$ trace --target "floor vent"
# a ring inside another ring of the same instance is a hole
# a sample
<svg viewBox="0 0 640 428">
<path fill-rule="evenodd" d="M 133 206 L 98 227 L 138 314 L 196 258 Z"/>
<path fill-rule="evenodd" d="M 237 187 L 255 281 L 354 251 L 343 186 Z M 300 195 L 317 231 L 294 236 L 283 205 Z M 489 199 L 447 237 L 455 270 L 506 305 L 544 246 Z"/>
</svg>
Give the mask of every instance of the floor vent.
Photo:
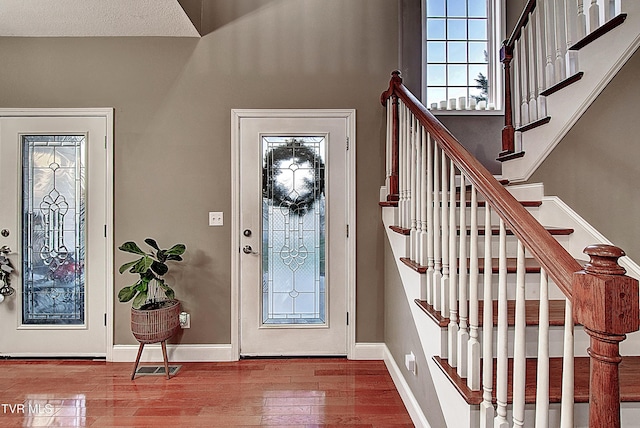
<svg viewBox="0 0 640 428">
<path fill-rule="evenodd" d="M 136 375 L 159 375 L 163 376 L 166 375 L 165 369 L 164 365 L 147 365 L 145 366 L 139 366 L 136 371 Z M 169 365 L 169 372 L 171 376 L 175 375 L 179 371 L 182 366 L 180 365 Z"/>
</svg>

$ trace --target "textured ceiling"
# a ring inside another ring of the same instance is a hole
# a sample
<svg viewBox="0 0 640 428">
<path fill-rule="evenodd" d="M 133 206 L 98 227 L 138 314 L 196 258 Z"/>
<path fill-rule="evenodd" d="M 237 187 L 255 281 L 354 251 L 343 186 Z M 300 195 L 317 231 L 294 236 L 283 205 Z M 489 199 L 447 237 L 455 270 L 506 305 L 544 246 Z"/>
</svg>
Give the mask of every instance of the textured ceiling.
<svg viewBox="0 0 640 428">
<path fill-rule="evenodd" d="M 177 0 L 0 0 L 0 36 L 35 37 L 80 37 L 103 36 L 159 36 L 182 37 L 199 37 L 200 35 L 180 5 Z"/>
</svg>

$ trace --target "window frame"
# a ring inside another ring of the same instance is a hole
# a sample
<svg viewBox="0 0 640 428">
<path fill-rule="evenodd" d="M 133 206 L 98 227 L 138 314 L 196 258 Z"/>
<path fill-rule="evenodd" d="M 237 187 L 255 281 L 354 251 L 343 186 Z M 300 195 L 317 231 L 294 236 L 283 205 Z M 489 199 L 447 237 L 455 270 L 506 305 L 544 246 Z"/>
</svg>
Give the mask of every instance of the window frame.
<svg viewBox="0 0 640 428">
<path fill-rule="evenodd" d="M 432 109 L 427 103 L 427 21 L 427 0 L 421 0 L 421 9 L 422 19 L 421 32 L 422 36 L 421 45 L 422 52 L 421 73 L 421 98 L 428 110 L 437 115 L 504 115 L 504 109 L 504 87 L 504 73 L 502 64 L 499 58 L 501 45 L 506 38 L 506 0 L 487 0 L 487 53 L 489 58 L 487 79 L 490 83 L 488 90 L 488 103 L 494 103 L 495 109 L 491 110 L 448 110 Z M 445 35 L 444 43 L 448 41 L 448 34 Z M 467 33 L 467 41 L 472 41 Z M 458 64 L 470 64 L 467 57 L 467 62 Z"/>
</svg>

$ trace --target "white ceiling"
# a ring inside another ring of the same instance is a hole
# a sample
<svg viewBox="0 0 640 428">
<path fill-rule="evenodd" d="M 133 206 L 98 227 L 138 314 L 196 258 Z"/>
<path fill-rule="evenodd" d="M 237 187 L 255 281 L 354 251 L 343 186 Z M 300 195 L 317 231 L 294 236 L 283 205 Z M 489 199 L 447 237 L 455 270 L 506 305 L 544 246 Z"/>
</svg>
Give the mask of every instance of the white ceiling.
<svg viewBox="0 0 640 428">
<path fill-rule="evenodd" d="M 182 37 L 200 37 L 199 33 L 181 7 L 177 0 L 0 0 L 0 36 L 37 37 L 65 37 L 108 36 L 159 36 Z"/>
</svg>

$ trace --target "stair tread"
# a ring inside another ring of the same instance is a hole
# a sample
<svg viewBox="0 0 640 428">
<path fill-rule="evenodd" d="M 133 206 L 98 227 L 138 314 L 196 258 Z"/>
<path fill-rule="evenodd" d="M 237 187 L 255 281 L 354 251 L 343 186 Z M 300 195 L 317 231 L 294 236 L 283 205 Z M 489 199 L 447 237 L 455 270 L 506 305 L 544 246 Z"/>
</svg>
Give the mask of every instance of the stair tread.
<svg viewBox="0 0 640 428">
<path fill-rule="evenodd" d="M 640 401 L 640 356 L 624 356 L 619 367 L 620 389 L 620 398 L 622 402 L 635 402 Z M 456 369 L 450 366 L 447 360 L 436 356 L 434 359 L 443 372 L 449 379 L 468 404 L 480 404 L 482 400 L 482 391 L 471 391 L 466 384 L 466 379 L 458 376 Z M 575 403 L 587 403 L 589 399 L 589 386 L 590 364 L 589 357 L 577 357 L 573 360 L 575 365 L 574 386 Z M 562 385 L 562 358 L 550 358 L 549 367 L 549 397 L 551 403 L 559 403 L 561 399 Z M 526 384 L 525 401 L 529 404 L 535 403 L 536 391 L 537 358 L 528 358 L 526 362 Z M 512 403 L 513 367 L 513 359 L 510 357 L 508 375 L 508 403 Z M 494 376 L 493 403 L 496 403 L 495 392 L 496 361 L 494 358 Z"/>
<path fill-rule="evenodd" d="M 625 13 L 616 16 L 584 37 L 568 49 L 571 50 L 578 50 L 594 41 L 615 28 L 620 25 L 626 20 L 627 14 Z"/>
<path fill-rule="evenodd" d="M 545 228 L 551 235 L 558 236 L 563 236 L 570 235 L 574 232 L 573 228 L 550 226 L 545 226 Z M 404 235 L 410 235 L 411 229 L 409 228 L 403 228 L 399 226 L 389 226 L 389 228 L 397 233 Z M 500 231 L 498 227 L 492 227 L 492 235 L 499 235 Z M 478 227 L 478 234 L 482 237 L 485 233 L 484 227 Z M 513 235 L 513 231 L 510 229 L 506 230 L 507 235 Z M 466 229 L 468 235 L 471 233 L 470 229 Z"/>
<path fill-rule="evenodd" d="M 563 326 L 565 314 L 565 300 L 549 300 L 549 326 Z M 441 327 L 446 327 L 449 323 L 449 318 L 423 300 L 415 299 L 415 303 L 433 320 Z M 525 300 L 525 322 L 527 326 L 532 326 L 539 325 L 539 300 Z M 507 300 L 507 321 L 509 326 L 515 326 L 515 300 Z M 483 326 L 484 301 L 478 301 L 478 308 L 479 326 Z M 498 301 L 493 299 L 493 325 L 497 327 L 498 309 Z"/>
<path fill-rule="evenodd" d="M 541 269 L 539 262 L 532 258 L 525 258 L 525 273 L 539 273 Z M 427 272 L 427 267 L 419 264 L 406 257 L 399 258 L 406 265 L 415 271 L 422 274 Z M 507 260 L 507 273 L 517 273 L 517 258 L 513 257 L 509 257 Z M 499 258 L 492 258 L 492 273 L 499 273 Z M 478 258 L 478 263 L 479 273 L 484 274 L 484 258 Z M 467 270 L 470 266 L 470 259 L 467 259 Z M 458 260 L 458 266 L 461 265 L 459 258 Z"/>
</svg>

